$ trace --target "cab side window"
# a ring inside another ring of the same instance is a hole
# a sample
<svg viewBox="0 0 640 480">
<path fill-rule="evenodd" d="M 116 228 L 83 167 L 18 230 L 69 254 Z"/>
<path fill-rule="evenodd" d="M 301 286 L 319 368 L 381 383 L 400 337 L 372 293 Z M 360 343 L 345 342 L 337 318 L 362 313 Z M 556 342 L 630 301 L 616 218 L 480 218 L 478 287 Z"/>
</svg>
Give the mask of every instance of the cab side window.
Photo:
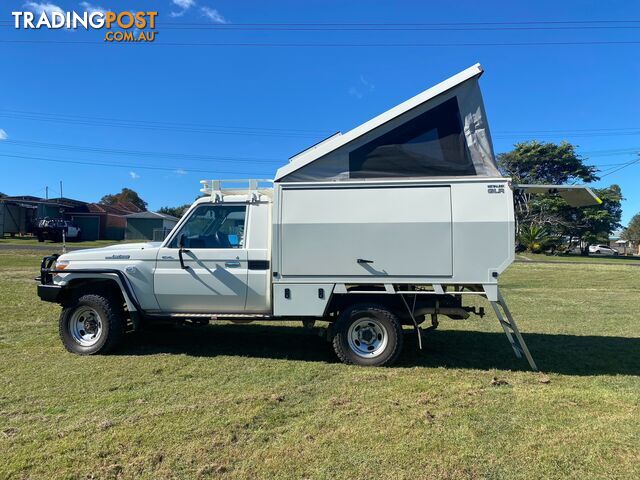
<svg viewBox="0 0 640 480">
<path fill-rule="evenodd" d="M 243 248 L 246 214 L 246 206 L 202 205 L 194 211 L 169 244 L 169 248 L 177 248 L 181 245 L 185 248 Z"/>
</svg>

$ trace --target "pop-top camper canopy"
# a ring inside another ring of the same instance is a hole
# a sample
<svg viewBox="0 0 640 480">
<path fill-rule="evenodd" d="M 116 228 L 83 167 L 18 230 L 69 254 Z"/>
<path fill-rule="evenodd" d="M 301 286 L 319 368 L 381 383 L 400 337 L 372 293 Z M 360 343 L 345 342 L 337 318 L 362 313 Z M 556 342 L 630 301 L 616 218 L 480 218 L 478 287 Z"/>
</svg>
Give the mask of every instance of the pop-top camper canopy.
<svg viewBox="0 0 640 480">
<path fill-rule="evenodd" d="M 279 169 L 275 177 L 275 182 L 303 182 L 375 179 L 390 178 L 451 177 L 464 176 L 497 177 L 501 176 L 496 166 L 492 144 L 478 80 L 483 71 L 480 64 L 476 64 L 342 135 L 337 134 L 292 157 L 289 164 Z"/>
</svg>

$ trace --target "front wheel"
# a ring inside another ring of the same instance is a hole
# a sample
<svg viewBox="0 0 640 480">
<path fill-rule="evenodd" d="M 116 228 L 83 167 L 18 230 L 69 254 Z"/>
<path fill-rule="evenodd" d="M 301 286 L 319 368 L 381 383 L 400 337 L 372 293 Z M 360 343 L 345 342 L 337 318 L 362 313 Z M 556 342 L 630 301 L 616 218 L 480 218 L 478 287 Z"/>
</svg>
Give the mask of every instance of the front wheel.
<svg viewBox="0 0 640 480">
<path fill-rule="evenodd" d="M 123 308 L 118 302 L 99 294 L 86 294 L 81 296 L 71 305 L 64 308 L 61 314 L 59 322 L 59 334 L 64 346 L 69 352 L 84 355 L 89 355 L 109 352 L 117 346 L 123 336 L 125 323 Z"/>
<path fill-rule="evenodd" d="M 380 366 L 392 364 L 397 358 L 401 351 L 403 342 L 402 327 L 397 317 L 390 311 L 382 307 L 371 305 L 355 305 L 341 313 L 334 327 L 333 347 L 338 357 L 343 363 L 367 366 Z"/>
</svg>

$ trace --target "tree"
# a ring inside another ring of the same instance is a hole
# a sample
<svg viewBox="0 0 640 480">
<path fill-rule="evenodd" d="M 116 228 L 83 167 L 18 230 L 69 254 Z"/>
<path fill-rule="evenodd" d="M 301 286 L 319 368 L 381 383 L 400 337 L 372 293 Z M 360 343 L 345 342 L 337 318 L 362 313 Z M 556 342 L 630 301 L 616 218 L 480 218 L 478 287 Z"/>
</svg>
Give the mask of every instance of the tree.
<svg viewBox="0 0 640 480">
<path fill-rule="evenodd" d="M 639 214 L 634 215 L 626 228 L 622 231 L 621 235 L 621 239 L 629 241 L 639 245 L 640 241 L 640 212 Z"/>
<path fill-rule="evenodd" d="M 99 203 L 109 205 L 120 203 L 129 202 L 135 205 L 142 210 L 145 211 L 147 210 L 147 203 L 140 197 L 138 193 L 131 189 L 127 188 L 123 188 L 121 192 L 116 194 L 112 194 L 103 196 Z"/>
<path fill-rule="evenodd" d="M 596 194 L 604 201 L 602 205 L 584 208 L 572 208 L 560 197 L 539 196 L 527 194 L 520 198 L 516 210 L 518 225 L 518 238 L 529 236 L 532 227 L 542 228 L 550 239 L 547 246 L 557 245 L 563 237 L 580 242 L 583 254 L 587 254 L 590 243 L 606 239 L 619 225 L 621 214 L 621 205 L 622 195 L 619 186 L 614 185 L 610 187 L 596 190 Z M 532 184 L 574 184 L 578 182 L 588 183 L 598 180 L 596 167 L 586 165 L 583 158 L 576 153 L 576 146 L 564 141 L 559 144 L 539 142 L 535 140 L 516 144 L 511 152 L 498 155 L 498 166 L 502 173 L 513 178 L 515 183 Z"/>
<path fill-rule="evenodd" d="M 531 184 L 560 184 L 573 183 L 577 181 L 588 183 L 598 180 L 596 167 L 585 165 L 584 159 L 576 153 L 575 146 L 567 142 L 563 142 L 559 144 L 549 143 L 542 143 L 535 140 L 527 142 L 514 144 L 514 149 L 510 152 L 499 154 L 497 158 L 499 168 L 503 174 L 512 178 L 516 183 Z"/>
<path fill-rule="evenodd" d="M 186 204 L 175 207 L 163 207 L 158 210 L 159 213 L 161 213 L 179 218 L 183 216 L 186 211 L 191 205 L 189 204 Z"/>
<path fill-rule="evenodd" d="M 550 244 L 552 240 L 545 228 L 535 225 L 524 225 L 520 230 L 518 237 L 519 243 L 528 251 L 534 253 L 538 253 L 545 249 Z"/>
<path fill-rule="evenodd" d="M 544 224 L 550 229 L 561 236 L 568 237 L 570 243 L 577 240 L 580 244 L 582 254 L 587 255 L 589 244 L 608 241 L 608 237 L 621 226 L 620 222 L 622 213 L 621 202 L 623 198 L 620 187 L 615 184 L 609 187 L 597 189 L 593 189 L 595 194 L 603 201 L 601 205 L 577 208 L 571 207 L 560 197 L 543 197 L 533 201 L 532 209 L 542 213 L 537 216 L 538 220 L 537 224 Z"/>
<path fill-rule="evenodd" d="M 0 198 L 4 198 L 8 196 L 9 195 L 4 194 L 6 193 L 0 192 Z"/>
</svg>

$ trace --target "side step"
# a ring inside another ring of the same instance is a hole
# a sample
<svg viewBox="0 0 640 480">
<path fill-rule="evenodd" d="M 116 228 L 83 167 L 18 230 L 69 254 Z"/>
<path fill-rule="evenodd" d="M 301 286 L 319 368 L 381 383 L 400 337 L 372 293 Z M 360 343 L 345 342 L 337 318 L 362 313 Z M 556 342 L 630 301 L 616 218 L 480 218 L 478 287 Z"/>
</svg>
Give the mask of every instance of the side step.
<svg viewBox="0 0 640 480">
<path fill-rule="evenodd" d="M 174 313 L 167 315 L 171 318 L 208 318 L 214 320 L 220 320 L 247 319 L 252 319 L 257 320 L 264 319 L 268 319 L 273 318 L 269 315 L 261 314 L 236 314 L 200 313 Z"/>
<path fill-rule="evenodd" d="M 489 301 L 512 347 L 517 358 L 521 358 L 524 355 L 533 371 L 538 371 L 537 365 L 535 363 L 521 334 L 515 321 L 509 310 L 505 301 L 500 291 L 498 289 L 498 301 Z"/>
</svg>

